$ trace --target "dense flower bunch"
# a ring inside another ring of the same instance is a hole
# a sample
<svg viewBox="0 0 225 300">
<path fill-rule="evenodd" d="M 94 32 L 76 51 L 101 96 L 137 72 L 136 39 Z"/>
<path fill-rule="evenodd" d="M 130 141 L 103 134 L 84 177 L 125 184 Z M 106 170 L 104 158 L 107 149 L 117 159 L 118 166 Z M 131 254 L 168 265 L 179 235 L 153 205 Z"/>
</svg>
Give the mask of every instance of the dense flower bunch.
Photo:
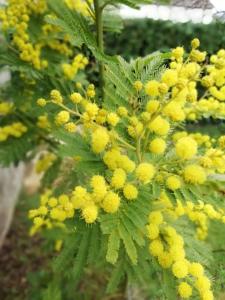
<svg viewBox="0 0 225 300">
<path fill-rule="evenodd" d="M 8 103 L 8 102 L 1 101 L 0 104 L 0 116 L 3 116 L 7 115 L 12 111 L 13 105 L 12 103 Z"/>
<path fill-rule="evenodd" d="M 225 136 L 221 137 L 217 140 L 203 134 L 180 131 L 180 127 L 185 119 L 195 119 L 202 116 L 196 108 L 202 100 L 210 103 L 212 98 L 222 106 L 225 78 L 224 73 L 225 51 L 221 49 L 216 56 L 212 56 L 209 65 L 205 64 L 206 53 L 198 50 L 199 42 L 196 38 L 192 43 L 192 49 L 188 57 L 184 60 L 184 49 L 180 47 L 172 49 L 170 67 L 163 72 L 160 79 L 146 82 L 137 81 L 133 82 L 135 93 L 132 105 L 117 107 L 117 111 L 111 111 L 99 106 L 95 100 L 95 89 L 94 85 L 89 85 L 86 90 L 78 84 L 79 90 L 65 98 L 58 90 L 52 90 L 49 99 L 39 98 L 36 103 L 48 112 L 47 105 L 53 106 L 58 109 L 51 126 L 63 127 L 68 132 L 80 136 L 89 147 L 90 152 L 99 157 L 105 166 L 105 174 L 96 174 L 86 178 L 86 185 L 76 185 L 73 190 L 56 198 L 53 191 L 45 193 L 41 198 L 40 207 L 29 212 L 34 224 L 30 232 L 34 233 L 43 226 L 50 227 L 61 224 L 65 225 L 65 220 L 79 214 L 87 224 L 95 223 L 102 214 L 113 214 L 119 211 L 124 202 L 138 201 L 140 192 L 144 187 L 156 183 L 160 185 L 161 191 L 159 198 L 154 201 L 153 210 L 149 212 L 149 222 L 146 226 L 146 237 L 150 240 L 149 251 L 152 256 L 156 257 L 161 267 L 166 269 L 171 268 L 173 274 L 178 280 L 178 294 L 183 298 L 194 296 L 198 292 L 202 300 L 212 300 L 211 283 L 201 263 L 189 260 L 186 256 L 184 240 L 172 225 L 176 220 L 185 216 L 196 225 L 196 238 L 202 240 L 207 237 L 208 227 L 210 220 L 215 220 L 225 223 L 225 209 L 217 208 L 201 199 L 196 203 L 191 202 L 187 197 L 185 203 L 179 197 L 179 192 L 186 186 L 201 187 L 207 185 L 216 173 L 225 173 Z M 207 90 L 199 97 L 197 88 L 200 83 Z M 146 103 L 138 102 L 139 94 L 147 98 Z M 169 194 L 173 195 L 175 202 L 171 201 Z M 190 118 L 190 113 L 196 116 Z"/>
<path fill-rule="evenodd" d="M 185 107 L 185 113 L 188 120 L 195 120 L 204 117 L 224 118 L 225 114 L 225 90 L 224 86 L 225 82 L 225 50 L 223 49 L 219 50 L 217 54 L 213 55 L 209 58 L 209 64 L 207 61 L 206 52 L 202 52 L 197 49 L 200 45 L 198 38 L 192 41 L 192 50 L 188 59 L 183 64 L 183 49 L 179 47 L 173 50 L 172 57 L 173 61 L 170 65 L 171 69 L 175 70 L 184 75 L 179 80 L 177 84 L 180 91 L 177 96 L 185 99 L 191 103 L 191 105 Z M 205 90 L 200 94 L 199 92 L 200 88 Z"/>
<path fill-rule="evenodd" d="M 50 229 L 54 226 L 55 227 L 64 227 L 66 226 L 62 223 L 64 222 L 66 218 L 72 218 L 74 215 L 74 209 L 72 204 L 70 201 L 68 196 L 63 194 L 58 197 L 54 197 L 51 190 L 47 190 L 41 197 L 40 202 L 40 206 L 39 208 L 34 210 L 30 210 L 29 215 L 29 217 L 34 218 L 34 224 L 30 231 L 30 234 L 33 235 L 40 227 L 45 225 L 46 227 Z"/>
<path fill-rule="evenodd" d="M 69 57 L 73 55 L 73 51 L 69 39 L 67 35 L 59 35 L 60 29 L 56 26 L 45 23 L 41 24 L 41 33 L 37 35 L 36 33 L 32 34 L 34 25 L 32 25 L 32 20 L 36 18 L 44 18 L 47 14 L 51 14 L 48 8 L 46 0 L 31 1 L 27 0 L 9 0 L 7 6 L 0 10 L 0 19 L 2 22 L 2 29 L 7 33 L 12 32 L 12 46 L 19 55 L 20 59 L 33 65 L 34 68 L 39 70 L 48 67 L 48 61 L 46 57 L 44 57 L 42 50 L 49 48 Z M 70 8 L 77 10 L 84 15 L 88 15 L 88 5 L 83 1 L 66 1 Z M 80 67 L 81 61 L 78 58 L 73 60 L 73 75 Z M 84 61 L 81 68 L 85 65 Z"/>
<path fill-rule="evenodd" d="M 75 76 L 79 70 L 83 70 L 87 65 L 88 63 L 88 59 L 82 54 L 77 54 L 73 59 L 71 63 L 63 63 L 62 66 L 63 72 L 66 78 L 67 78 L 70 80 L 72 80 Z"/>
<path fill-rule="evenodd" d="M 171 268 L 174 276 L 179 279 L 178 293 L 183 299 L 189 298 L 192 294 L 192 287 L 193 283 L 203 299 L 213 299 L 213 295 L 210 289 L 211 285 L 209 280 L 204 273 L 204 267 L 199 263 L 195 262 L 191 262 L 185 258 L 184 241 L 181 235 L 179 235 L 173 227 L 169 226 L 165 220 L 161 211 L 155 211 L 150 213 L 149 218 L 149 225 L 147 225 L 148 235 L 149 239 L 151 240 L 149 248 L 150 253 L 157 258 L 159 263 L 164 269 Z"/>
<path fill-rule="evenodd" d="M 25 133 L 27 132 L 27 127 L 20 122 L 15 122 L 5 126 L 0 127 L 0 142 L 6 141 L 9 137 L 19 138 L 20 137 Z"/>
</svg>

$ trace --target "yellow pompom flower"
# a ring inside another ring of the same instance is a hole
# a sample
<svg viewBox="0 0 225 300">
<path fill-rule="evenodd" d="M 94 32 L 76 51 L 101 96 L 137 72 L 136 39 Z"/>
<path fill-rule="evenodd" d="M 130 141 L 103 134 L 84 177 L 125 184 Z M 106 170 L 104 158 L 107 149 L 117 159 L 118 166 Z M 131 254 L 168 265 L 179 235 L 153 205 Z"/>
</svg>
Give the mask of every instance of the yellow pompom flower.
<svg viewBox="0 0 225 300">
<path fill-rule="evenodd" d="M 97 218 L 98 214 L 98 209 L 96 205 L 92 204 L 85 206 L 82 210 L 82 216 L 87 224 L 90 224 L 95 222 Z"/>
<path fill-rule="evenodd" d="M 150 113 L 151 114 L 155 113 L 159 108 L 160 106 L 160 102 L 156 100 L 150 100 L 149 102 L 148 100 L 146 107 L 146 111 Z"/>
<path fill-rule="evenodd" d="M 176 152 L 177 156 L 181 158 L 182 159 L 191 159 L 195 154 L 196 156 L 197 150 L 197 144 L 195 140 L 190 137 L 183 137 L 178 140 L 175 147 L 176 147 Z"/>
<path fill-rule="evenodd" d="M 76 104 L 80 103 L 82 101 L 82 97 L 80 93 L 72 93 L 70 96 L 71 101 Z"/>
<path fill-rule="evenodd" d="M 89 103 L 85 106 L 85 110 L 89 116 L 91 118 L 95 117 L 97 114 L 99 109 L 97 105 L 94 103 Z"/>
<path fill-rule="evenodd" d="M 118 168 L 114 171 L 111 181 L 111 186 L 115 188 L 115 189 L 119 189 L 123 188 L 124 185 L 126 180 L 126 174 L 124 170 L 120 168 Z"/>
<path fill-rule="evenodd" d="M 35 225 L 39 227 L 43 225 L 44 223 L 44 219 L 41 217 L 35 217 L 33 221 L 34 225 Z"/>
<path fill-rule="evenodd" d="M 201 294 L 202 300 L 214 300 L 213 292 L 211 290 L 207 290 Z"/>
<path fill-rule="evenodd" d="M 149 251 L 152 256 L 156 257 L 160 256 L 163 252 L 164 248 L 163 243 L 162 244 L 161 240 L 157 239 L 155 240 L 154 240 L 150 243 L 149 247 Z"/>
<path fill-rule="evenodd" d="M 193 49 L 195 49 L 199 47 L 200 46 L 200 42 L 198 38 L 194 38 L 191 42 L 191 45 Z"/>
<path fill-rule="evenodd" d="M 169 176 L 166 181 L 166 185 L 170 190 L 174 191 L 180 188 L 181 186 L 181 182 L 179 178 L 180 177 L 174 176 Z"/>
<path fill-rule="evenodd" d="M 168 104 L 167 104 L 163 110 L 163 113 L 174 121 L 179 122 L 184 120 L 185 119 L 185 115 L 184 111 L 181 106 L 180 104 L 175 101 L 172 101 Z"/>
<path fill-rule="evenodd" d="M 53 208 L 50 213 L 50 217 L 54 220 L 57 220 L 61 222 L 65 221 L 66 217 L 66 213 L 63 209 L 59 208 L 55 207 L 57 208 Z"/>
<path fill-rule="evenodd" d="M 102 127 L 97 128 L 92 134 L 92 136 L 91 143 L 93 152 L 98 153 L 100 153 L 104 151 L 109 141 L 109 135 L 106 129 Z"/>
<path fill-rule="evenodd" d="M 128 132 L 130 136 L 134 138 L 138 137 L 142 134 L 144 126 L 143 125 L 141 122 L 139 122 L 134 126 L 128 126 Z"/>
<path fill-rule="evenodd" d="M 4 102 L 1 103 L 0 101 L 0 115 L 6 115 L 10 113 L 12 111 L 13 105 L 12 103 Z"/>
<path fill-rule="evenodd" d="M 143 83 L 139 80 L 138 80 L 136 81 L 135 81 L 133 85 L 136 90 L 137 91 L 141 91 L 143 87 Z"/>
<path fill-rule="evenodd" d="M 155 97 L 160 95 L 159 88 L 160 83 L 159 82 L 155 80 L 152 80 L 148 82 L 147 83 L 145 86 L 145 90 L 146 94 L 150 96 Z"/>
<path fill-rule="evenodd" d="M 50 207 L 54 207 L 57 206 L 58 202 L 57 198 L 53 197 L 52 197 L 48 200 L 48 204 Z"/>
<path fill-rule="evenodd" d="M 185 252 L 182 246 L 178 245 L 176 245 L 176 241 L 174 241 L 174 245 L 171 246 L 169 250 L 169 252 L 173 261 L 176 261 L 185 259 Z"/>
<path fill-rule="evenodd" d="M 118 209 L 120 205 L 120 197 L 115 193 L 111 191 L 109 192 L 108 192 L 104 199 L 102 203 L 102 207 L 105 212 L 110 213 L 115 213 Z"/>
<path fill-rule="evenodd" d="M 104 185 L 106 184 L 105 179 L 103 176 L 98 175 L 94 175 L 91 179 L 91 183 L 90 184 L 92 188 L 95 188 L 99 185 Z"/>
<path fill-rule="evenodd" d="M 194 184 L 203 184 L 206 180 L 206 174 L 203 168 L 197 165 L 193 165 L 188 165 L 184 170 L 184 177 L 185 181 Z"/>
<path fill-rule="evenodd" d="M 163 95 L 167 93 L 169 89 L 169 87 L 164 83 L 160 83 L 159 88 L 159 92 Z"/>
<path fill-rule="evenodd" d="M 126 199 L 128 200 L 132 200 L 136 199 L 138 195 L 138 191 L 136 187 L 134 185 L 130 184 L 126 184 L 123 189 L 123 193 Z"/>
<path fill-rule="evenodd" d="M 192 287 L 188 284 L 185 282 L 181 282 L 178 287 L 178 292 L 181 297 L 185 299 L 189 298 L 190 296 L 191 298 L 192 292 Z"/>
<path fill-rule="evenodd" d="M 129 158 L 128 156 L 124 155 L 120 155 L 118 159 L 118 166 L 119 166 L 123 169 L 128 173 L 130 173 L 134 171 L 135 167 L 135 163 L 130 159 Z"/>
<path fill-rule="evenodd" d="M 159 135 L 164 136 L 162 135 L 167 135 L 170 129 L 170 125 L 168 121 L 160 116 L 157 116 L 154 120 L 150 122 L 148 128 L 153 132 Z"/>
<path fill-rule="evenodd" d="M 145 184 L 151 181 L 151 180 L 155 174 L 155 168 L 152 164 L 148 163 L 142 163 L 138 165 L 135 172 L 136 176 L 139 180 Z"/>
<path fill-rule="evenodd" d="M 157 238 L 158 238 L 159 234 L 159 229 L 158 225 L 151 223 L 150 224 L 146 226 L 147 231 L 147 235 L 149 239 L 153 240 Z"/>
<path fill-rule="evenodd" d="M 189 273 L 193 276 L 197 278 L 203 276 L 204 270 L 203 266 L 199 263 L 190 263 L 189 268 Z"/>
<path fill-rule="evenodd" d="M 64 126 L 64 127 L 68 132 L 72 132 L 71 133 L 76 131 L 76 124 L 72 122 L 68 122 L 70 123 L 66 123 Z"/>
<path fill-rule="evenodd" d="M 163 154 L 165 152 L 166 148 L 166 143 L 164 139 L 160 138 L 156 138 L 150 142 L 149 148 L 150 152 L 154 153 L 155 154 Z"/>
<path fill-rule="evenodd" d="M 166 84 L 170 87 L 174 86 L 177 83 L 178 79 L 178 75 L 176 70 L 167 70 L 163 73 L 161 81 Z"/>
<path fill-rule="evenodd" d="M 94 202 L 98 202 L 102 201 L 105 196 L 107 193 L 107 188 L 106 183 L 104 177 L 99 175 L 96 175 L 91 178 L 91 184 L 90 184 L 93 189 Z"/>
<path fill-rule="evenodd" d="M 110 125 L 115 126 L 116 126 L 119 121 L 119 118 L 117 114 L 115 113 L 109 113 L 107 116 L 107 121 Z"/>
<path fill-rule="evenodd" d="M 69 112 L 68 112 L 64 110 L 64 111 L 59 112 L 56 116 L 55 119 L 55 123 L 58 125 L 62 125 L 68 122 L 70 118 L 70 116 Z"/>
<path fill-rule="evenodd" d="M 63 206 L 69 202 L 69 197 L 67 195 L 63 194 L 59 196 L 58 201 L 62 206 L 63 204 Z"/>
<path fill-rule="evenodd" d="M 110 170 L 114 170 L 119 167 L 118 162 L 121 158 L 121 156 L 120 152 L 116 149 L 111 149 L 113 150 L 108 151 L 104 154 L 103 159 L 104 162 Z"/>
<path fill-rule="evenodd" d="M 39 214 L 45 216 L 43 215 L 47 215 L 48 211 L 48 208 L 45 206 L 40 206 L 38 210 Z"/>
<path fill-rule="evenodd" d="M 150 213 L 148 217 L 149 223 L 153 223 L 154 224 L 159 225 L 163 223 L 163 216 L 161 212 L 159 211 L 154 211 Z"/>
<path fill-rule="evenodd" d="M 211 283 L 209 279 L 205 276 L 201 276 L 199 277 L 198 277 L 195 284 L 197 289 L 198 289 L 200 293 L 204 293 L 206 290 L 210 290 L 211 286 Z"/>
<path fill-rule="evenodd" d="M 173 264 L 172 269 L 172 271 L 175 277 L 179 278 L 183 278 L 187 276 L 188 274 L 188 262 L 187 264 L 186 260 L 179 260 L 181 261 L 177 261 Z"/>
<path fill-rule="evenodd" d="M 45 99 L 43 98 L 39 98 L 37 101 L 37 105 L 41 106 L 42 107 L 46 106 L 46 102 L 47 103 Z"/>
<path fill-rule="evenodd" d="M 184 53 L 184 48 L 182 47 L 176 47 L 176 48 L 172 50 L 172 57 L 178 60 L 183 57 Z"/>
<path fill-rule="evenodd" d="M 122 117 L 126 117 L 128 115 L 128 111 L 127 111 L 126 107 L 122 106 L 120 106 L 117 110 L 118 115 Z"/>
<path fill-rule="evenodd" d="M 79 209 L 84 207 L 86 203 L 87 191 L 86 189 L 80 186 L 78 186 L 74 189 L 73 193 L 73 197 L 72 195 L 71 201 L 73 205 L 74 209 Z"/>
<path fill-rule="evenodd" d="M 61 104 L 63 101 L 63 99 L 60 92 L 57 90 L 52 90 L 50 94 L 51 98 L 51 100 L 59 104 Z"/>
<path fill-rule="evenodd" d="M 170 255 L 166 250 L 165 252 L 161 253 L 158 257 L 158 261 L 161 267 L 165 269 L 167 269 L 171 267 L 173 261 Z"/>
</svg>

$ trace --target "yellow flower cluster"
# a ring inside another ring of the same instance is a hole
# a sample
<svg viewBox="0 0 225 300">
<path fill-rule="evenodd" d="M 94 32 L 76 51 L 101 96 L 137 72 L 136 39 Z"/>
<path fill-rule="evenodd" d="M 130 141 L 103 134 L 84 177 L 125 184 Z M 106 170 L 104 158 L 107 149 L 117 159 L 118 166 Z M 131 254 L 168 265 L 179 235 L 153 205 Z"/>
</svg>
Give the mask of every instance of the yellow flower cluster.
<svg viewBox="0 0 225 300">
<path fill-rule="evenodd" d="M 67 79 L 72 80 L 79 70 L 83 70 L 87 65 L 88 63 L 88 59 L 83 54 L 80 54 L 76 55 L 71 63 L 72 64 L 67 63 L 63 63 L 62 66 L 63 72 Z"/>
<path fill-rule="evenodd" d="M 12 103 L 6 102 L 0 102 L 0 115 L 7 115 L 12 111 L 13 105 Z"/>
<path fill-rule="evenodd" d="M 15 30 L 12 41 L 13 45 L 15 45 L 20 52 L 20 58 L 25 61 L 31 63 L 35 68 L 39 69 L 47 67 L 47 61 L 40 58 L 42 44 L 33 44 L 30 40 L 28 32 L 29 21 L 32 14 L 37 15 L 43 14 L 47 8 L 45 0 L 40 0 L 35 3 L 31 1 L 23 0 L 10 0 L 7 5 L 5 9 L 1 10 L 0 14 L 0 18 L 2 21 L 2 26 L 3 30 L 7 31 L 12 28 Z"/>
<path fill-rule="evenodd" d="M 62 36 L 62 40 L 58 40 L 55 36 L 60 32 L 60 29 L 56 26 L 49 24 L 45 24 L 42 26 L 42 30 L 44 38 L 41 42 L 42 47 L 49 47 L 49 48 L 57 51 L 58 52 L 67 56 L 71 56 L 73 53 L 73 51 L 69 42 L 69 40 L 67 36 L 66 35 Z M 53 18 L 55 17 L 53 16 L 52 16 Z"/>
<path fill-rule="evenodd" d="M 211 62 L 209 66 L 204 62 L 206 54 L 198 49 L 200 43 L 196 38 L 192 43 L 192 51 L 184 61 L 184 50 L 181 46 L 172 50 L 170 68 L 164 71 L 159 79 L 146 82 L 134 81 L 133 88 L 132 106 L 129 101 L 126 106 L 120 106 L 111 111 L 97 104 L 94 85 L 89 85 L 86 89 L 77 84 L 77 90 L 70 95 L 63 97 L 58 89 L 51 92 L 49 100 L 39 99 L 38 104 L 48 111 L 48 102 L 56 106 L 55 123 L 81 137 L 87 143 L 89 151 L 103 161 L 105 168 L 101 175 L 97 174 L 91 177 L 85 177 L 83 186 L 76 186 L 72 194 L 68 196 L 74 210 L 78 209 L 80 214 L 86 223 L 94 223 L 102 213 L 116 213 L 123 205 L 125 201 L 138 201 L 143 189 L 157 183 L 161 191 L 160 197 L 157 202 L 156 209 L 151 211 L 147 228 L 147 236 L 151 241 L 149 250 L 163 268 L 171 268 L 174 275 L 179 281 L 178 292 L 181 298 L 188 298 L 198 290 L 202 300 L 212 300 L 211 284 L 205 273 L 204 269 L 199 263 L 189 261 L 186 256 L 184 240 L 180 234 L 171 226 L 169 222 L 184 216 L 197 226 L 196 238 L 203 239 L 207 236 L 209 220 L 213 219 L 225 223 L 224 210 L 213 207 L 206 202 L 192 203 L 189 198 L 183 204 L 178 198 L 175 204 L 170 201 L 168 194 L 173 198 L 180 194 L 186 196 L 184 192 L 185 187 L 196 189 L 192 185 L 202 185 L 205 189 L 214 173 L 225 173 L 225 135 L 216 140 L 199 133 L 188 133 L 180 130 L 185 119 L 190 118 L 190 110 L 194 109 L 199 98 L 198 85 L 202 84 L 206 88 L 205 99 L 209 92 L 208 86 L 224 86 L 220 71 L 224 69 L 220 59 L 218 64 Z M 210 73 L 206 79 L 203 70 Z"/>
<path fill-rule="evenodd" d="M 211 290 L 211 283 L 207 276 L 205 275 L 203 266 L 199 263 L 189 261 L 186 257 L 184 239 L 176 231 L 172 226 L 168 225 L 161 211 L 154 211 L 149 214 L 149 223 L 146 227 L 147 231 L 147 235 L 150 240 L 149 251 L 152 256 L 156 257 L 161 267 L 167 269 L 171 268 L 173 275 L 179 280 L 178 291 L 180 297 L 186 299 L 191 297 L 193 293 L 193 289 L 196 289 L 199 293 L 202 300 L 210 300 L 214 299 L 213 294 Z"/>
<path fill-rule="evenodd" d="M 29 218 L 33 219 L 33 225 L 30 230 L 30 234 L 33 235 L 41 228 L 45 227 L 49 229 L 54 227 L 65 228 L 65 224 L 63 223 L 66 219 L 74 217 L 74 209 L 72 203 L 67 195 L 63 194 L 58 197 L 54 197 L 51 190 L 47 190 L 40 198 L 40 205 L 37 209 L 33 209 L 29 211 Z"/>
<path fill-rule="evenodd" d="M 67 56 L 71 56 L 73 52 L 69 39 L 67 35 L 61 36 L 60 41 L 57 37 L 58 32 L 60 31 L 58 27 L 50 24 L 43 24 L 42 29 L 43 35 L 37 38 L 35 43 L 29 34 L 29 23 L 31 19 L 37 16 L 43 17 L 48 11 L 47 0 L 39 0 L 35 2 L 26 0 L 9 0 L 6 7 L 0 10 L 0 19 L 2 22 L 2 27 L 5 32 L 7 32 L 13 28 L 13 33 L 12 46 L 17 48 L 19 51 L 20 59 L 32 64 L 36 69 L 40 69 L 48 67 L 48 62 L 46 59 L 42 59 L 42 50 L 44 47 L 48 47 Z M 72 79 L 79 69 L 83 69 L 89 61 L 79 53 L 74 59 L 71 64 L 63 64 L 63 70 L 66 77 Z M 69 0 L 70 1 L 65 1 L 71 9 L 75 9 L 85 15 L 89 14 L 88 6 L 87 3 L 81 0 L 77 1 Z"/>
<path fill-rule="evenodd" d="M 37 173 L 40 173 L 45 172 L 51 167 L 53 163 L 56 159 L 56 155 L 52 153 L 46 153 L 36 162 L 35 169 Z"/>
<path fill-rule="evenodd" d="M 27 132 L 27 127 L 20 122 L 15 122 L 11 124 L 1 127 L 0 128 L 0 142 L 6 141 L 9 137 L 19 138 L 20 137 L 25 133 Z"/>
<path fill-rule="evenodd" d="M 49 119 L 48 121 L 48 116 L 46 115 L 40 115 L 38 118 L 37 123 L 37 127 L 41 128 L 42 129 L 49 129 L 51 125 L 50 124 Z"/>
<path fill-rule="evenodd" d="M 126 182 L 126 174 L 124 170 L 118 168 L 112 173 L 111 184 L 107 184 L 106 180 L 103 176 L 95 175 L 90 179 L 88 190 L 86 187 L 78 186 L 75 187 L 71 195 L 62 195 L 56 200 L 49 191 L 42 196 L 40 200 L 40 207 L 36 210 L 31 210 L 29 214 L 32 219 L 33 217 L 35 231 L 44 225 L 49 225 L 49 217 L 58 221 L 63 222 L 68 218 L 71 218 L 74 214 L 74 210 L 80 210 L 83 218 L 87 224 L 95 222 L 101 209 L 107 213 L 115 213 L 119 208 L 123 194 L 127 201 L 136 199 L 138 195 L 138 191 L 135 185 L 129 182 Z M 38 171 L 45 171 L 55 158 L 52 154 L 51 161 L 45 161 L 51 154 L 47 154 L 38 166 Z M 42 214 L 46 217 L 40 221 Z M 65 209 L 69 209 L 69 213 L 67 215 Z M 38 219 L 40 223 L 36 224 Z M 44 214 L 40 213 L 44 210 Z M 46 207 L 47 203 L 49 207 Z M 45 209 L 42 209 L 44 205 Z"/>
</svg>

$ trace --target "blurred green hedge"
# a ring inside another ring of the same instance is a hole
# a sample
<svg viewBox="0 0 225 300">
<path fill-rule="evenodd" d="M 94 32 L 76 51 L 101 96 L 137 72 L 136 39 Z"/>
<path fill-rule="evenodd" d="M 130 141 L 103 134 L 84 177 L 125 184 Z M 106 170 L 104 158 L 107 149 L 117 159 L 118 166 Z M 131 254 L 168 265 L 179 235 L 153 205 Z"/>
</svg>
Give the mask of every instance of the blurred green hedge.
<svg viewBox="0 0 225 300">
<path fill-rule="evenodd" d="M 158 50 L 165 51 L 178 45 L 183 46 L 187 49 L 189 49 L 190 42 L 194 37 L 198 37 L 201 41 L 201 48 L 205 50 L 209 53 L 214 53 L 221 48 L 225 48 L 225 24 L 216 22 L 207 25 L 201 24 L 195 24 L 190 22 L 184 23 L 174 23 L 170 21 L 166 21 L 146 19 L 140 19 L 136 20 L 125 20 L 125 27 L 121 34 L 108 33 L 106 36 L 106 49 L 109 54 L 120 54 L 127 58 L 143 56 Z"/>
</svg>

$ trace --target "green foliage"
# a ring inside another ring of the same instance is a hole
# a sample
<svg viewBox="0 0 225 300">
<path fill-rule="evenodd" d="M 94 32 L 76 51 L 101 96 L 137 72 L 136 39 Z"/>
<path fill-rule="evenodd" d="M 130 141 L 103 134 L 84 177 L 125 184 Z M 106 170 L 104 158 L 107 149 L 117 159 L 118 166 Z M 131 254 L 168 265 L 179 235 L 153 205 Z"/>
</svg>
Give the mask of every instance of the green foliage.
<svg viewBox="0 0 225 300">
<path fill-rule="evenodd" d="M 149 80 L 159 77 L 164 68 L 163 63 L 167 56 L 160 53 L 155 53 L 144 58 L 138 58 L 130 63 L 126 62 L 122 57 L 118 56 L 116 58 L 116 62 L 108 63 L 106 66 L 105 78 L 106 82 L 105 89 L 105 97 L 104 104 L 108 109 L 112 109 L 118 106 L 125 106 L 130 111 L 130 101 L 132 101 L 132 96 L 135 91 L 132 83 L 137 80 L 142 80 L 143 83 L 145 83 Z M 142 98 L 142 102 L 143 106 L 146 102 L 146 99 Z"/>
<path fill-rule="evenodd" d="M 1 142 L 0 149 L 0 166 L 2 166 L 6 167 L 11 165 L 12 164 L 17 164 L 21 161 L 28 159 L 27 155 L 30 154 L 30 157 L 32 157 L 32 153 L 28 153 L 33 151 L 34 149 L 34 142 L 33 135 L 30 131 L 19 138 L 10 138 L 9 141 Z"/>
<path fill-rule="evenodd" d="M 71 11 L 62 1 L 58 0 L 49 0 L 48 2 L 50 7 L 52 11 L 56 14 L 57 18 L 45 18 L 51 24 L 59 26 L 61 29 L 76 41 L 76 45 L 80 46 L 84 44 L 89 48 L 97 59 L 107 61 L 113 59 L 109 56 L 106 56 L 98 47 L 94 34 L 89 30 L 89 26 L 88 22 L 84 16 L 75 11 Z"/>
<path fill-rule="evenodd" d="M 73 285 L 72 289 L 76 288 L 88 266 L 95 268 L 103 268 L 110 274 L 106 291 L 110 293 L 116 290 L 120 284 L 127 286 L 136 282 L 145 288 L 150 296 L 155 295 L 171 300 L 176 298 L 175 280 L 169 271 L 160 271 L 156 264 L 156 260 L 149 255 L 148 243 L 146 243 L 148 216 L 155 208 L 155 202 L 159 197 L 162 190 L 160 184 L 155 179 L 154 183 L 144 186 L 138 183 L 138 198 L 134 201 L 127 201 L 120 192 L 121 201 L 118 212 L 105 214 L 102 210 L 98 218 L 94 218 L 95 224 L 86 224 L 82 218 L 86 220 L 81 207 L 81 213 L 76 210 L 74 217 L 66 221 L 66 230 L 58 230 L 54 236 L 64 241 L 62 250 L 52 263 L 52 279 L 42 294 L 44 300 L 53 299 L 57 300 L 66 299 L 65 294 L 67 293 L 63 287 L 64 280 Z M 45 16 L 45 20 L 50 24 L 56 25 L 71 38 L 71 43 L 80 47 L 84 46 L 88 48 L 97 60 L 104 64 L 104 101 L 100 106 L 114 110 L 119 106 L 124 106 L 134 114 L 143 108 L 149 98 L 145 92 L 135 90 L 134 82 L 140 79 L 144 85 L 151 79 L 159 79 L 165 68 L 164 64 L 170 55 L 157 52 L 142 58 L 137 58 L 129 63 L 119 56 L 112 57 L 103 53 L 90 26 L 92 22 L 77 12 L 71 10 L 60 0 L 48 0 L 49 6 L 56 17 Z M 89 181 L 91 175 L 102 174 L 108 181 L 106 168 L 102 161 L 102 157 L 93 153 L 90 147 L 90 136 L 66 132 L 53 125 L 51 132 L 43 132 L 30 129 L 20 140 L 13 139 L 11 143 L 1 143 L 0 160 L 6 165 L 27 158 L 28 152 L 38 145 L 39 139 L 46 142 L 47 148 L 52 150 L 57 156 L 57 160 L 45 174 L 43 187 L 53 186 L 55 195 L 65 193 L 71 196 L 71 192 L 77 184 Z M 11 53 L 0 55 L 0 63 L 9 65 L 14 72 L 14 78 L 19 78 L 17 72 L 21 71 L 36 79 L 38 84 L 43 84 L 42 90 L 34 89 L 32 102 L 37 94 L 45 96 L 52 87 L 57 88 L 66 94 L 72 93 L 73 82 L 68 83 L 65 79 L 61 79 L 59 69 L 55 68 L 44 71 L 42 76 L 32 72 L 32 68 L 26 64 L 20 62 L 16 54 Z M 192 261 L 198 261 L 207 267 L 213 262 L 210 248 L 203 242 L 195 240 L 195 228 L 184 216 L 178 221 L 166 214 L 165 222 L 174 226 L 179 234 L 184 238 L 187 257 Z M 223 207 L 221 192 L 213 188 L 213 180 L 202 187 L 195 187 L 187 185 L 176 192 L 170 192 L 164 185 L 165 193 L 173 204 L 178 199 L 184 203 L 188 201 L 195 203 L 202 199 L 219 207 Z M 151 1 L 118 0 L 101 1 L 102 8 L 108 5 L 125 4 L 136 9 L 142 3 L 150 3 Z M 121 21 L 112 14 L 109 19 L 105 14 L 104 29 L 118 32 L 121 28 Z M 131 143 L 125 128 L 118 124 L 118 133 L 125 138 L 124 144 L 134 148 L 135 140 Z M 146 153 L 144 142 L 143 145 L 143 161 L 159 162 L 152 154 Z M 146 288 L 151 278 L 163 289 L 159 292 L 152 292 L 153 288 Z M 29 111 L 32 115 L 28 122 L 33 123 L 39 113 L 35 113 L 31 102 Z M 54 109 L 50 104 L 45 110 L 53 121 Z M 39 33 L 34 28 L 31 36 L 35 37 Z M 58 105 L 66 109 L 67 100 L 65 97 L 64 104 Z M 132 160 L 136 163 L 142 161 L 138 156 Z M 136 153 L 129 154 L 129 149 L 125 147 L 128 155 L 133 158 Z M 109 132 L 113 132 L 108 123 L 105 127 Z M 63 204 L 59 202 L 62 210 L 66 209 Z M 84 130 L 83 122 L 78 130 Z M 162 158 L 162 162 L 166 164 L 167 158 Z M 95 208 L 101 210 L 103 203 Z M 141 137 L 137 137 L 136 142 L 141 142 Z M 57 61 L 59 57 L 54 57 L 52 61 Z M 21 97 L 16 100 L 21 104 Z M 133 101 L 135 94 L 137 102 Z M 117 23 L 113 29 L 113 22 Z M 89 202 L 94 206 L 95 202 Z M 74 116 L 73 121 L 77 122 Z"/>
<path fill-rule="evenodd" d="M 105 37 L 106 52 L 113 55 L 118 54 L 122 54 L 125 58 L 129 59 L 133 57 L 135 58 L 139 56 L 145 56 L 155 51 L 161 51 L 166 52 L 175 46 L 173 45 L 179 45 L 184 46 L 187 50 L 189 47 L 189 43 L 193 38 L 198 37 L 201 41 L 201 47 L 211 54 L 214 53 L 220 49 L 225 47 L 224 29 L 225 25 L 221 23 L 214 22 L 210 24 L 194 24 L 190 22 L 184 23 L 175 23 L 170 21 L 166 21 L 146 19 L 139 20 L 126 20 L 123 32 L 119 35 L 107 33 Z"/>
</svg>

